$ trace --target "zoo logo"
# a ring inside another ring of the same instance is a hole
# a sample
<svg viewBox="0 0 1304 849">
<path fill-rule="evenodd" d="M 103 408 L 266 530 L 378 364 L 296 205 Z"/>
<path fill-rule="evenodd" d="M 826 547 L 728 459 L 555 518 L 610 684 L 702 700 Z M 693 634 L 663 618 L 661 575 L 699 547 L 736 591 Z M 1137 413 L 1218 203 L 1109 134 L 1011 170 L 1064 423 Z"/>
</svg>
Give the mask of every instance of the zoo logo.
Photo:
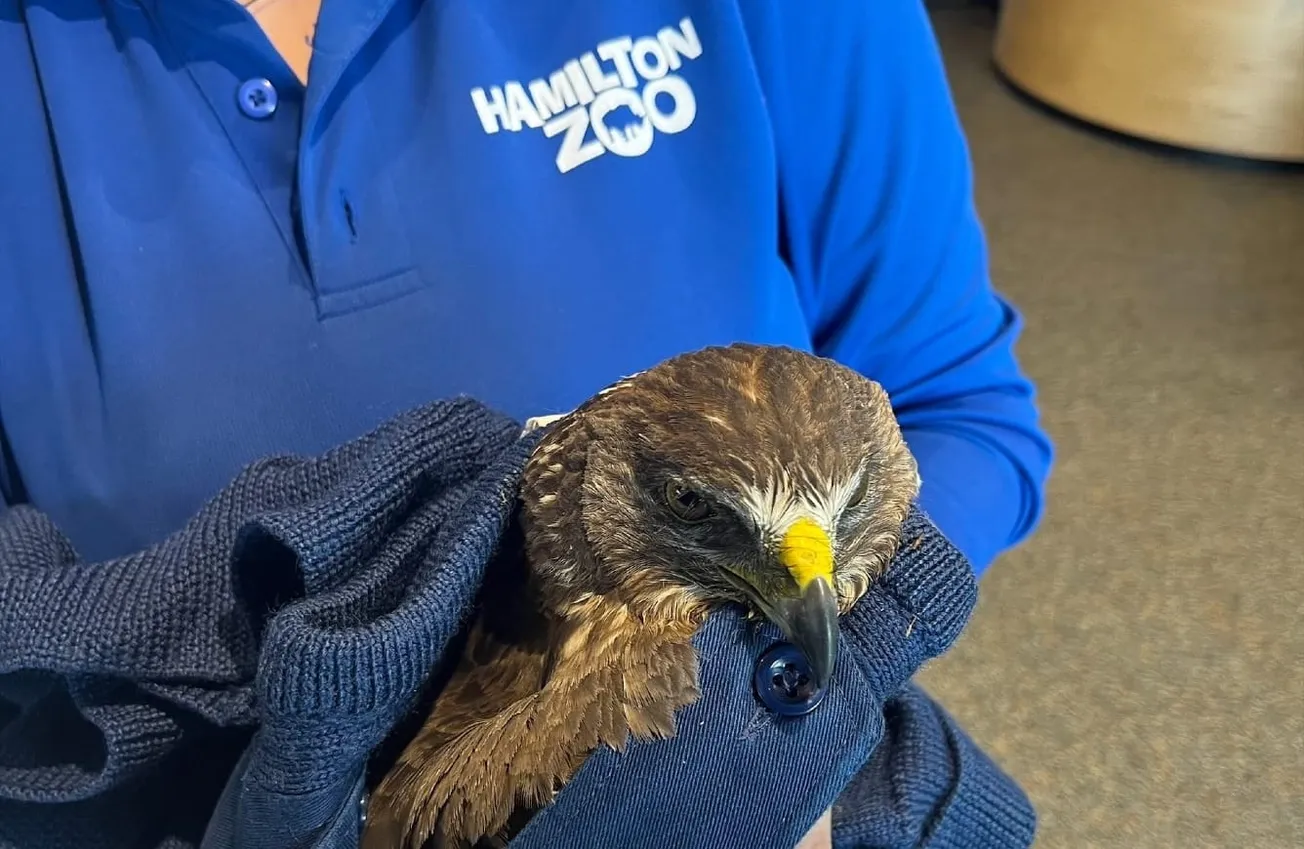
<svg viewBox="0 0 1304 849">
<path fill-rule="evenodd" d="M 485 133 L 492 135 L 501 131 L 518 132 L 524 128 L 540 129 L 547 138 L 562 136 L 555 163 L 559 172 L 564 174 L 608 152 L 623 157 L 639 157 L 650 149 L 656 133 L 677 134 L 691 126 L 698 112 L 695 94 L 685 79 L 676 72 L 703 53 L 701 42 L 690 18 L 684 18 L 677 27 L 664 27 L 653 36 L 612 38 L 597 45 L 595 49 L 566 62 L 549 76 L 524 83 L 514 80 L 496 86 L 472 88 L 471 98 Z"/>
</svg>

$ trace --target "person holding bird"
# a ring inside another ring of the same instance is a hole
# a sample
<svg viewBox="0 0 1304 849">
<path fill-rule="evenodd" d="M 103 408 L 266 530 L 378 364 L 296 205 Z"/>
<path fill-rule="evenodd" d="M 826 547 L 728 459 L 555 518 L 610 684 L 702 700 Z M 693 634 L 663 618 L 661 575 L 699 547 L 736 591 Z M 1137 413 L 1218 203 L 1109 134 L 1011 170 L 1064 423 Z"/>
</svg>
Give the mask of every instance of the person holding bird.
<svg viewBox="0 0 1304 849">
<path fill-rule="evenodd" d="M 255 595 L 267 604 L 248 627 L 211 632 L 223 651 L 138 650 L 164 630 L 132 625 L 111 641 L 32 646 L 55 583 L 34 594 L 38 563 L 74 582 L 69 563 L 101 564 L 85 574 L 233 563 L 231 551 L 181 558 L 170 544 L 196 529 L 195 516 L 244 502 L 218 499 L 252 467 L 272 475 L 279 457 L 331 457 L 425 404 L 470 397 L 514 421 L 560 416 L 524 438 L 561 454 L 590 439 L 592 481 L 539 455 L 501 474 L 521 484 L 527 553 L 546 583 L 513 585 L 544 634 L 518 661 L 558 675 L 570 607 L 614 617 L 599 598 L 640 586 L 676 624 L 663 651 L 680 652 L 702 599 L 733 599 L 801 650 L 773 668 L 828 697 L 811 715 L 851 716 L 833 702 L 881 679 L 838 634 L 838 619 L 882 600 L 875 589 L 907 537 L 975 580 L 1040 521 L 1053 452 L 1015 348 L 1023 319 L 992 285 L 967 148 L 926 11 L 918 0 L 832 3 L 817 14 L 797 3 L 689 0 L 527 3 L 426 0 L 0 0 L 0 115 L 0 614 L 0 735 L 44 746 L 24 722 L 83 717 L 123 782 L 94 783 L 79 760 L 63 784 L 31 766 L 55 750 L 35 748 L 0 785 L 0 846 L 52 846 L 48 804 L 98 804 L 125 813 L 151 744 L 183 739 L 191 721 L 259 731 L 222 783 L 189 791 L 187 811 L 207 822 L 281 822 L 269 847 L 343 832 L 362 840 L 367 807 L 412 744 L 449 755 L 466 735 L 451 710 L 480 686 L 475 668 L 450 672 L 445 708 L 415 707 L 414 692 L 377 701 L 416 726 L 384 729 L 391 758 L 362 777 L 257 770 L 256 746 L 279 744 L 257 692 L 280 611 L 340 588 L 332 582 L 226 586 L 195 609 L 243 610 Z M 864 845 L 883 762 L 833 768 L 812 756 L 809 779 L 840 784 L 840 807 L 766 832 L 758 808 L 728 801 L 780 780 L 766 752 L 715 805 L 701 834 L 807 833 L 808 845 Z M 485 795 L 481 838 L 548 833 L 575 847 L 605 829 L 577 813 L 567 832 L 537 806 L 546 797 L 595 798 L 586 751 L 568 737 L 547 753 L 563 759 L 567 790 L 530 783 L 521 806 Z M 648 710 L 583 728 L 661 729 L 672 704 L 691 715 L 759 663 L 706 625 L 692 639 L 700 677 L 676 679 Z M 951 722 L 902 682 L 859 701 L 887 753 L 895 729 Z M 624 768 L 639 771 L 648 796 L 602 797 L 642 824 L 656 806 L 694 808 L 641 745 Z M 224 714 L 189 696 L 173 734 L 142 705 L 208 680 L 235 700 Z M 209 824 L 206 838 L 159 820 L 154 831 L 103 846 L 257 846 Z M 120 735 L 99 714 L 114 698 L 90 685 L 110 668 L 143 685 Z M 441 613 L 490 654 L 515 646 L 457 605 Z M 720 764 L 739 764 L 747 739 L 701 720 Z M 451 435 L 436 483 L 500 467 L 459 455 Z M 611 552 L 577 550 L 582 527 L 609 525 Z M 483 556 L 484 582 L 533 574 Z M 498 457 L 501 421 L 467 441 Z M 34 669 L 71 679 L 47 693 L 27 679 Z M 617 513 L 635 482 L 657 502 Z M 144 657 L 168 659 L 167 674 L 149 678 L 133 664 Z M 581 574 L 602 589 L 552 598 Z M 348 621 L 398 626 L 364 605 Z M 289 532 L 280 538 L 303 570 L 311 560 Z M 306 820 L 270 813 L 292 796 Z M 434 679 L 400 662 L 406 687 Z M 213 533 L 192 540 L 204 550 L 236 539 Z M 82 612 L 81 627 L 127 627 Z M 662 749 L 700 744 L 692 728 Z M 687 573 L 639 569 L 679 559 Z M 282 801 L 240 801 L 252 786 Z M 623 397 L 643 413 L 613 419 Z M 865 533 L 862 555 L 836 548 Z M 925 651 L 949 645 L 949 623 Z"/>
</svg>

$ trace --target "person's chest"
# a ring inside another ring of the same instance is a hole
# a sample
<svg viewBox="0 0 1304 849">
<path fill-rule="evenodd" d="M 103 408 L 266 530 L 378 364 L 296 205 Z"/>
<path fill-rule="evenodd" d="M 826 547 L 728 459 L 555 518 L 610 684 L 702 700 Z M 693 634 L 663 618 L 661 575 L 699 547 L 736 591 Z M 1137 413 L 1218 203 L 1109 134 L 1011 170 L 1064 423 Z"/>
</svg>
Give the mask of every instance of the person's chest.
<svg viewBox="0 0 1304 849">
<path fill-rule="evenodd" d="M 510 1 L 325 2 L 306 91 L 245 10 L 225 0 L 134 6 L 85 1 L 62 13 L 32 3 L 22 26 L 4 25 L 1 47 L 18 134 L 1 141 L 0 274 L 0 417 L 27 497 L 61 505 L 82 525 L 124 523 L 168 527 L 247 461 L 272 452 L 323 450 L 402 409 L 435 398 L 468 392 L 519 417 L 568 409 L 610 381 L 683 350 L 740 339 L 808 346 L 801 282 L 792 280 L 779 254 L 775 155 L 746 32 L 734 6 L 709 0 L 527 4 Z M 27 42 L 21 55 L 8 50 L 18 31 Z"/>
</svg>

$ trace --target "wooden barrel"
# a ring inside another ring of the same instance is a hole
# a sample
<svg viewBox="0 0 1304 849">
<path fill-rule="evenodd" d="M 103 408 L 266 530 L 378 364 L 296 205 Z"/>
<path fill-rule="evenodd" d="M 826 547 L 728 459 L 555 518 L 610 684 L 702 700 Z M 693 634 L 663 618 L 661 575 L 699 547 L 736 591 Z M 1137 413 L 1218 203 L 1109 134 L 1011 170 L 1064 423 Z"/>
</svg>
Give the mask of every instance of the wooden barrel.
<svg viewBox="0 0 1304 849">
<path fill-rule="evenodd" d="M 1296 162 L 1304 161 L 1304 0 L 1003 0 L 993 57 L 1003 75 L 1026 94 L 1069 115 L 1114 131 L 1175 146 L 1254 159 Z"/>
</svg>

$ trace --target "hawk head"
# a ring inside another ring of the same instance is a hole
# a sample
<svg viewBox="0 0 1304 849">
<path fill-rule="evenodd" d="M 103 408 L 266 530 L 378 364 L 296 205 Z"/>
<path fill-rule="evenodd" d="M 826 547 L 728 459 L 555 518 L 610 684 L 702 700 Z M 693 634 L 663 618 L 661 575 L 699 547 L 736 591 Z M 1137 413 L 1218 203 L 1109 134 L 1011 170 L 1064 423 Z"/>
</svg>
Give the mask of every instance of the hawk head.
<svg viewBox="0 0 1304 849">
<path fill-rule="evenodd" d="M 529 557 L 548 604 L 558 613 L 595 595 L 617 595 L 638 617 L 695 616 L 720 604 L 739 603 L 774 622 L 805 654 L 820 685 L 831 676 L 837 647 L 837 621 L 886 567 L 898 545 L 901 526 L 920 486 L 916 463 L 905 443 L 886 394 L 878 384 L 833 361 L 785 347 L 737 344 L 680 355 L 612 386 L 552 424 L 535 449 L 522 482 L 523 514 Z"/>
</svg>

